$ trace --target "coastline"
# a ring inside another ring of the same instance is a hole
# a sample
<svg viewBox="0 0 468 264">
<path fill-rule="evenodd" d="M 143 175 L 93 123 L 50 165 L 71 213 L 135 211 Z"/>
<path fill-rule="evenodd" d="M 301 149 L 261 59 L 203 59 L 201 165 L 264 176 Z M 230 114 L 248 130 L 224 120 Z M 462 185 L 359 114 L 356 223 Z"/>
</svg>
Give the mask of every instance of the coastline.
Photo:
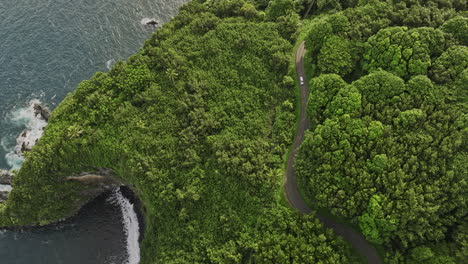
<svg viewBox="0 0 468 264">
<path fill-rule="evenodd" d="M 12 231 L 13 232 L 27 232 L 38 231 L 53 228 L 57 228 L 75 223 L 82 218 L 90 216 L 90 211 L 97 206 L 96 205 L 101 203 L 106 202 L 112 197 L 114 190 L 109 190 L 102 193 L 91 199 L 78 209 L 77 209 L 75 213 L 67 217 L 54 222 L 43 225 L 10 226 L 6 226 L 0 227 L 0 232 Z M 135 194 L 129 187 L 125 186 L 119 187 L 123 197 L 129 200 L 132 205 L 133 203 L 134 210 L 137 216 L 139 229 L 138 230 L 139 234 L 138 241 L 139 244 L 143 240 L 145 231 L 145 218 L 142 207 L 142 203 Z M 120 209 L 118 210 L 122 213 L 125 213 Z"/>
<path fill-rule="evenodd" d="M 144 213 L 145 209 L 143 204 L 136 194 L 130 187 L 126 186 L 122 186 L 121 185 L 120 190 L 123 196 L 129 200 L 129 202 L 133 204 L 134 210 L 137 216 L 139 227 L 139 236 L 138 241 L 141 243 L 144 238 L 146 228 L 145 215 Z"/>
<path fill-rule="evenodd" d="M 31 117 L 19 112 L 28 108 L 29 103 L 33 99 L 46 104 L 53 110 L 66 99 L 67 94 L 73 91 L 81 80 L 89 79 L 95 72 L 110 70 L 116 61 L 125 60 L 140 49 L 142 45 L 152 34 L 155 29 L 171 19 L 178 11 L 178 7 L 188 1 L 185 0 L 152 2 L 144 1 L 129 5 L 123 1 L 114 1 L 111 12 L 106 12 L 107 6 L 99 1 L 93 4 L 99 15 L 96 21 L 93 11 L 89 13 L 83 11 L 79 4 L 48 7 L 48 16 L 40 16 L 49 20 L 43 26 L 40 22 L 27 26 L 29 30 L 34 27 L 35 32 L 42 32 L 23 40 L 25 43 L 35 41 L 34 49 L 30 49 L 31 45 L 23 45 L 28 47 L 28 61 L 23 62 L 28 69 L 28 76 L 21 76 L 22 72 L 15 69 L 15 63 L 5 64 L 12 68 L 12 74 L 23 77 L 21 82 L 9 77 L 6 70 L 5 76 L 3 84 L 5 99 L 1 105 L 3 117 L 2 124 L 2 158 L 7 154 L 5 161 L 0 162 L 1 168 L 20 170 L 20 165 L 24 159 L 18 152 L 37 153 L 29 142 L 36 142 L 42 134 L 26 142 L 17 143 L 24 131 L 18 134 L 24 125 L 36 128 L 35 132 L 43 132 L 43 127 L 35 124 L 30 125 Z M 112 190 L 85 196 L 80 200 L 69 198 L 74 195 L 63 195 L 65 191 L 61 190 L 57 192 L 58 200 L 63 199 L 63 209 L 54 219 L 53 213 L 43 217 L 40 213 L 31 217 L 32 221 L 21 221 L 23 216 L 10 208 L 6 201 L 0 204 L 0 233 L 5 233 L 3 242 L 8 243 L 14 240 L 8 232 L 25 232 L 52 229 L 75 222 L 84 217 L 94 218 L 89 211 L 93 206 L 108 199 Z M 139 233 L 138 242 L 143 240 L 146 226 L 143 202 L 138 197 L 129 187 L 120 187 L 122 195 L 132 203 L 138 220 Z M 26 214 L 38 209 L 48 213 L 48 203 L 54 201 L 54 196 L 36 182 L 28 186 L 40 195 L 44 195 L 45 199 L 25 209 Z M 5 197 L 15 197 L 10 190 L 14 187 L 18 187 L 17 192 L 24 186 L 17 177 L 16 184 L 0 186 L 0 196 L 5 190 Z M 47 55 L 47 67 L 41 65 L 39 71 L 33 67 L 37 60 L 34 56 L 36 49 Z M 54 15 L 70 7 L 75 8 L 66 19 L 73 19 L 75 23 L 57 23 L 59 18 Z M 16 42 L 14 36 L 6 45 L 5 50 L 10 54 L 26 54 L 22 49 L 22 45 L 7 45 Z M 159 25 L 143 25 L 139 23 L 142 17 L 151 17 L 158 21 Z M 21 10 L 22 14 L 27 13 L 29 9 L 18 4 L 15 8 L 7 6 L 5 10 L 10 11 Z M 81 40 L 85 40 L 93 56 L 79 44 Z M 66 34 L 71 28 L 76 33 L 82 28 L 86 29 L 82 34 Z M 96 38 L 94 28 L 89 28 L 91 24 L 101 26 Z M 66 62 L 62 60 L 61 47 L 66 47 Z M 58 45 L 50 45 L 50 41 L 54 42 L 56 37 L 63 37 Z M 49 47 L 55 47 L 51 54 L 47 54 Z M 9 28 L 5 26 L 3 32 L 8 33 Z M 121 209 L 115 215 L 124 214 Z M 45 124 L 48 120 L 48 116 L 43 118 Z M 95 221 L 101 221 L 101 214 Z M 50 75 L 42 72 L 53 71 Z M 28 90 L 29 80 L 32 87 Z M 39 10 L 34 11 L 38 13 L 47 8 Z M 26 32 L 20 26 L 20 32 Z M 106 40 L 104 46 L 101 37 Z M 8 90 L 10 86 L 17 90 Z M 39 117 L 32 120 L 37 123 Z M 74 186 L 69 188 L 74 190 L 78 188 Z M 81 16 L 89 19 L 80 20 Z M 34 80 L 39 75 L 41 80 Z M 52 36 L 45 33 L 54 32 Z M 49 174 L 40 178 L 48 178 Z M 28 104 L 23 106 L 23 100 Z M 54 30 L 49 29 L 52 24 Z M 120 230 L 125 238 L 124 231 Z M 58 60 L 53 56 L 57 54 Z M 114 15 L 118 11 L 119 16 Z M 106 67 L 102 67 L 105 61 Z M 27 173 L 27 177 L 33 174 Z M 37 6 L 43 5 L 38 2 Z M 43 49 L 41 43 L 45 44 Z"/>
<path fill-rule="evenodd" d="M 127 241 L 128 237 L 124 231 L 125 225 L 120 204 L 111 203 L 108 199 L 112 192 L 108 192 L 98 196 L 87 203 L 71 217 L 43 226 L 19 226 L 0 229 L 0 254 L 2 262 L 23 264 L 36 263 L 59 263 L 63 261 L 70 264 L 93 263 L 99 264 L 128 263 L 129 255 L 135 255 L 135 250 L 130 253 Z M 29 250 L 31 251 L 24 256 L 22 252 Z"/>
<path fill-rule="evenodd" d="M 31 231 L 43 228 L 55 227 L 61 224 L 71 223 L 77 219 L 86 215 L 86 211 L 94 205 L 100 201 L 104 201 L 111 195 L 112 191 L 110 190 L 105 192 L 104 192 L 97 196 L 91 199 L 82 206 L 77 209 L 74 213 L 69 216 L 47 224 L 43 225 L 38 224 L 36 225 L 27 225 L 21 226 L 23 225 L 14 226 L 16 225 L 8 226 L 0 226 L 0 231 Z"/>
<path fill-rule="evenodd" d="M 100 202 L 105 201 L 111 197 L 113 190 L 109 190 L 100 194 L 95 197 L 90 199 L 83 205 L 77 209 L 74 213 L 69 216 L 47 224 L 43 225 L 37 225 L 13 226 L 0 226 L 0 232 L 5 231 L 34 231 L 47 228 L 53 227 L 57 227 L 62 224 L 69 224 L 77 221 L 77 219 L 88 216 L 87 212 L 94 206 Z M 145 230 L 145 224 L 143 211 L 141 207 L 142 203 L 129 187 L 121 186 L 120 189 L 124 197 L 128 199 L 134 206 L 138 218 L 140 230 L 139 243 L 143 239 L 143 235 Z"/>
</svg>

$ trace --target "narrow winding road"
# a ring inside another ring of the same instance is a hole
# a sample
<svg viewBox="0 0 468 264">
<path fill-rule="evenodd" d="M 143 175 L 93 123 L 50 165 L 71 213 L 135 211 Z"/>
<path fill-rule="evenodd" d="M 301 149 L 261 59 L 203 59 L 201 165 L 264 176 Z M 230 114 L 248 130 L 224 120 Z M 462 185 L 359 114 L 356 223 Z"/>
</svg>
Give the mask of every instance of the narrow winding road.
<svg viewBox="0 0 468 264">
<path fill-rule="evenodd" d="M 305 74 L 304 60 L 305 47 L 303 41 L 298 48 L 296 54 L 295 61 L 298 80 L 301 75 L 304 79 L 304 84 L 300 86 L 300 119 L 292 150 L 288 158 L 285 175 L 286 179 L 285 186 L 284 186 L 287 198 L 291 206 L 295 208 L 302 213 L 307 214 L 311 213 L 312 209 L 308 206 L 302 198 L 298 190 L 293 165 L 297 151 L 303 140 L 305 130 L 309 127 L 306 109 L 309 91 L 308 84 Z M 383 263 L 375 248 L 365 239 L 363 235 L 346 226 L 345 226 L 326 216 L 317 214 L 317 218 L 321 221 L 324 226 L 333 230 L 335 234 L 341 236 L 352 245 L 357 252 L 366 258 L 368 263 L 373 264 L 379 264 Z"/>
</svg>

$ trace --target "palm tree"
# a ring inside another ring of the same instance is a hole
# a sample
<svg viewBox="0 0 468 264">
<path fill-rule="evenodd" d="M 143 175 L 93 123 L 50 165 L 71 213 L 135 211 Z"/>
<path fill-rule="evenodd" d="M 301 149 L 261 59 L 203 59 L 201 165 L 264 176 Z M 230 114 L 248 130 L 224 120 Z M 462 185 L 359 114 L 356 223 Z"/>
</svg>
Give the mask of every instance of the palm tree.
<svg viewBox="0 0 468 264">
<path fill-rule="evenodd" d="M 177 70 L 173 68 L 168 68 L 166 71 L 166 73 L 169 79 L 174 83 L 178 76 Z"/>
</svg>

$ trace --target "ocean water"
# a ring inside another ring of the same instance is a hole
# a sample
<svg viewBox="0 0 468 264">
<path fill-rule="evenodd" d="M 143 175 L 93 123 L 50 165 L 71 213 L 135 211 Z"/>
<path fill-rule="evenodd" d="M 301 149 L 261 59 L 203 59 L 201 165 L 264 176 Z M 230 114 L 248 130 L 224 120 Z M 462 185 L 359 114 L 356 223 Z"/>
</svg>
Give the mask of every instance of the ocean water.
<svg viewBox="0 0 468 264">
<path fill-rule="evenodd" d="M 129 262 L 129 252 L 127 251 L 126 240 L 124 231 L 126 227 L 123 221 L 120 204 L 114 203 L 104 197 L 100 197 L 87 206 L 75 217 L 64 222 L 48 227 L 14 231 L 0 231 L 0 263 L 5 264 L 120 264 L 124 263 L 135 264 L 139 262 Z M 112 199 L 114 194 L 110 194 Z"/>
<path fill-rule="evenodd" d="M 55 108 L 65 96 L 76 88 L 79 82 L 90 77 L 97 71 L 107 71 L 118 60 L 124 60 L 129 56 L 137 52 L 144 42 L 156 28 L 144 25 L 148 19 L 156 19 L 162 24 L 176 14 L 178 7 L 189 0 L 19 0 L 11 1 L 0 1 L 0 169 L 15 169 L 21 166 L 22 158 L 14 152 L 18 147 L 17 138 L 26 128 L 32 137 L 40 137 L 45 122 L 35 117 L 31 107 L 31 102 L 39 102 L 51 109 Z M 116 190 L 110 197 L 96 202 L 70 221 L 51 227 L 18 231 L 0 231 L 0 263 L 5 264 L 78 263 L 91 264 L 95 263 L 136 264 L 139 260 L 138 233 L 138 225 L 132 204 Z M 3 191 L 8 186 L 0 186 Z"/>
</svg>

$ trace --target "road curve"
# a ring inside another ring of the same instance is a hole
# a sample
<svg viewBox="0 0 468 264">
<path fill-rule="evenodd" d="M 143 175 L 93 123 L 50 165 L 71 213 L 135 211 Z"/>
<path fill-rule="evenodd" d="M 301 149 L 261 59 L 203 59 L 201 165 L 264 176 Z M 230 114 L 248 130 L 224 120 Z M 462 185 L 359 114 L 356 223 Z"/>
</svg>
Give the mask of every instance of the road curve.
<svg viewBox="0 0 468 264">
<path fill-rule="evenodd" d="M 306 109 L 308 99 L 309 89 L 305 73 L 304 60 L 305 49 L 304 42 L 302 42 L 297 49 L 295 60 L 296 72 L 299 78 L 301 75 L 304 79 L 304 84 L 300 86 L 300 117 L 296 135 L 294 141 L 293 147 L 288 158 L 285 175 L 286 180 L 284 186 L 287 198 L 291 206 L 295 208 L 302 213 L 307 214 L 311 213 L 312 209 L 308 206 L 302 198 L 298 190 L 293 165 L 297 151 L 303 140 L 305 131 L 309 126 Z M 375 248 L 365 239 L 363 235 L 346 226 L 345 226 L 326 216 L 317 214 L 317 217 L 325 227 L 330 228 L 338 235 L 342 236 L 347 241 L 351 244 L 356 251 L 366 258 L 368 263 L 373 264 L 379 264 L 383 263 Z"/>
</svg>

